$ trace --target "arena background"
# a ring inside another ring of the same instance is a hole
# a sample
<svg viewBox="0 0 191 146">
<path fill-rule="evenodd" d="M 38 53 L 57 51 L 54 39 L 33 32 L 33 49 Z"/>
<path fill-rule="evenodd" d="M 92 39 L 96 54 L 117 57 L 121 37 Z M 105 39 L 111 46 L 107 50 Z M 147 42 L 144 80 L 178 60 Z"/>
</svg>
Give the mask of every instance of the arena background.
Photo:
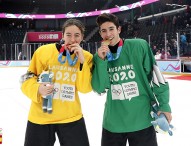
<svg viewBox="0 0 191 146">
<path fill-rule="evenodd" d="M 173 119 L 172 123 L 176 128 L 172 137 L 167 135 L 157 134 L 159 146 L 190 146 L 191 144 L 189 136 L 191 131 L 190 126 L 191 119 L 189 118 L 190 104 L 190 97 L 191 63 L 190 59 L 191 55 L 191 40 L 190 36 L 191 30 L 190 8 L 191 0 L 156 0 L 144 6 L 149 0 L 142 1 L 130 0 L 53 0 L 0 0 L 0 79 L 1 83 L 0 88 L 0 145 L 5 146 L 19 146 L 23 145 L 27 121 L 27 118 L 30 105 L 30 100 L 20 92 L 19 77 L 26 72 L 31 58 L 35 50 L 40 46 L 44 44 L 51 43 L 59 41 L 61 27 L 67 18 L 75 17 L 83 22 L 86 26 L 85 38 L 82 44 L 83 48 L 94 54 L 97 50 L 100 44 L 101 39 L 98 33 L 98 29 L 95 23 L 96 16 L 88 16 L 91 14 L 86 12 L 91 12 L 96 14 L 104 11 L 108 12 L 115 11 L 115 14 L 120 18 L 120 22 L 122 26 L 121 38 L 142 38 L 148 41 L 153 51 L 154 56 L 159 50 L 163 53 L 162 58 L 157 58 L 157 62 L 162 72 L 168 74 L 164 77 L 169 81 L 171 98 L 170 103 L 172 107 L 173 114 Z M 81 94 L 81 100 L 84 116 L 86 120 L 88 133 L 91 146 L 100 146 L 102 119 L 105 97 L 98 97 L 95 93 L 91 92 L 90 94 Z M 184 33 L 186 37 L 186 43 L 183 45 L 180 38 Z M 51 36 L 58 36 L 56 40 L 50 37 Z M 43 19 L 34 16 L 44 16 Z M 59 145 L 57 139 L 55 146 Z M 55 17 L 60 14 L 60 19 Z M 41 39 L 33 39 L 40 36 Z M 22 57 L 19 56 L 21 52 Z"/>
<path fill-rule="evenodd" d="M 189 56 L 191 55 L 190 34 L 190 27 L 191 23 L 190 12 L 190 5 L 191 1 L 187 0 L 146 0 L 142 1 L 134 0 L 92 0 L 91 2 L 87 0 L 55 0 L 57 1 L 49 0 L 0 0 L 0 60 L 5 61 L 0 63 L 3 66 L 9 64 L 8 59 L 10 61 L 22 59 L 23 60 L 30 60 L 35 50 L 41 45 L 58 41 L 61 37 L 60 33 L 62 25 L 67 18 L 76 18 L 82 21 L 86 27 L 86 31 L 84 40 L 82 44 L 83 48 L 94 54 L 100 45 L 101 38 L 99 35 L 95 21 L 97 14 L 104 13 L 102 12 L 114 13 L 119 17 L 122 28 L 121 38 L 142 38 L 148 41 L 153 51 L 154 55 L 159 51 L 162 55 L 158 59 L 173 60 L 169 62 L 159 62 L 159 67 L 167 69 L 162 72 L 168 72 L 172 70 L 179 73 L 184 72 L 190 72 L 191 68 Z M 181 44 L 180 38 L 183 33 L 185 33 L 187 40 L 186 45 Z M 30 39 L 30 36 L 36 37 L 35 36 L 43 39 Z M 58 36 L 58 39 L 50 39 L 50 37 L 54 37 Z M 19 67 L 22 64 L 17 62 Z M 22 63 L 25 65 L 28 63 Z"/>
</svg>

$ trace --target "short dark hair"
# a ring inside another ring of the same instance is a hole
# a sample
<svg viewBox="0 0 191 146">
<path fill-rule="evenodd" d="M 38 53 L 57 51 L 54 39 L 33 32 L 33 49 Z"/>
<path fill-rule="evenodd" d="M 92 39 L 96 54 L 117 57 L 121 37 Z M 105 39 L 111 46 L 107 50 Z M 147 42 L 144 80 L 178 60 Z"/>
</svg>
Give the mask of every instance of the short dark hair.
<svg viewBox="0 0 191 146">
<path fill-rule="evenodd" d="M 108 13 L 104 13 L 100 15 L 96 18 L 96 22 L 99 27 L 104 23 L 106 22 L 110 22 L 114 23 L 117 28 L 120 26 L 118 17 L 116 15 Z"/>
<path fill-rule="evenodd" d="M 85 26 L 84 25 L 80 20 L 74 19 L 69 19 L 63 24 L 62 29 L 62 30 L 63 35 L 67 26 L 68 27 L 74 25 L 78 27 L 83 35 L 84 35 L 85 30 Z"/>
</svg>

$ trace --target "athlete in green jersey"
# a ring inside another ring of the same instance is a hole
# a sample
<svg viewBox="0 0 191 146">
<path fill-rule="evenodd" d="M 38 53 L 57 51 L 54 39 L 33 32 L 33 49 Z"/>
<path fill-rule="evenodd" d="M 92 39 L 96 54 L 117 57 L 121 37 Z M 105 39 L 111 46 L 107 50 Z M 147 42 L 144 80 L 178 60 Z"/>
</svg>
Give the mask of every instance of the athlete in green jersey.
<svg viewBox="0 0 191 146">
<path fill-rule="evenodd" d="M 157 146 L 157 142 L 155 130 L 151 124 L 152 119 L 150 115 L 151 109 L 151 102 L 157 100 L 159 104 L 159 115 L 162 111 L 170 124 L 171 118 L 171 110 L 169 104 L 169 86 L 167 82 L 163 77 L 158 68 L 151 50 L 147 42 L 142 39 L 130 39 L 122 40 L 119 35 L 121 31 L 118 19 L 115 15 L 103 13 L 97 19 L 97 23 L 100 29 L 100 34 L 103 40 L 101 46 L 98 51 L 94 56 L 94 67 L 92 79 L 92 86 L 93 90 L 100 94 L 106 92 L 107 92 L 107 98 L 105 106 L 103 121 L 102 146 L 126 146 L 127 140 L 128 140 L 130 146 Z"/>
</svg>

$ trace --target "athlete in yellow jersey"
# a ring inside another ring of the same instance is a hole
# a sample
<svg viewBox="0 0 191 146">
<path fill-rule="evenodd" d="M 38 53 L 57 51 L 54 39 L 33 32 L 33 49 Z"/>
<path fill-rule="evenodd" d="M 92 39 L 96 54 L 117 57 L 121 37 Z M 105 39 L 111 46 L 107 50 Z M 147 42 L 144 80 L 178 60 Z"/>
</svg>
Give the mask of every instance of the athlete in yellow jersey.
<svg viewBox="0 0 191 146">
<path fill-rule="evenodd" d="M 91 83 L 91 78 L 92 58 L 92 54 L 82 49 L 79 44 L 83 39 L 85 29 L 83 24 L 79 20 L 73 19 L 68 19 L 64 24 L 62 29 L 63 33 L 63 44 L 52 44 L 44 45 L 40 47 L 34 52 L 27 74 L 23 75 L 22 92 L 31 99 L 31 106 L 29 114 L 27 127 L 25 139 L 25 146 L 53 146 L 55 141 L 55 134 L 57 134 L 61 146 L 89 146 L 89 142 L 81 108 L 78 92 L 87 93 L 92 90 Z M 37 81 L 38 76 L 44 71 L 51 71 L 54 75 L 53 79 L 53 83 L 48 85 L 47 87 L 47 83 L 43 83 L 39 84 Z M 42 104 L 43 96 L 47 95 L 52 95 L 53 98 L 52 103 L 52 113 L 47 113 L 43 112 L 42 108 Z"/>
</svg>

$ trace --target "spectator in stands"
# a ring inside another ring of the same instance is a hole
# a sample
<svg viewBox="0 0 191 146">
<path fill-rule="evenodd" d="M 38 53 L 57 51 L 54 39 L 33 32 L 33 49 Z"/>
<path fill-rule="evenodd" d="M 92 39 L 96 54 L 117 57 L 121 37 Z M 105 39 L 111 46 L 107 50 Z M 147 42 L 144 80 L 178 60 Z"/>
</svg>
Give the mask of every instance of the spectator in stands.
<svg viewBox="0 0 191 146">
<path fill-rule="evenodd" d="M 0 49 L 0 60 L 3 60 L 3 54 Z"/>
<path fill-rule="evenodd" d="M 169 51 L 167 51 L 167 59 L 171 59 L 171 55 Z"/>
<path fill-rule="evenodd" d="M 18 55 L 18 60 L 23 60 L 23 58 L 22 51 L 20 51 Z"/>
<path fill-rule="evenodd" d="M 167 24 L 168 22 L 168 17 L 166 16 L 164 16 L 163 24 Z"/>
<path fill-rule="evenodd" d="M 132 38 L 134 35 L 134 31 L 133 24 L 129 23 L 127 33 L 128 31 L 128 36 Z"/>
<path fill-rule="evenodd" d="M 191 16 L 188 21 L 189 26 L 191 29 Z"/>
<path fill-rule="evenodd" d="M 191 6 L 187 5 L 186 12 L 189 13 L 190 13 L 190 7 Z"/>
<path fill-rule="evenodd" d="M 177 27 L 177 29 L 181 29 L 182 25 L 182 21 L 184 20 L 182 18 L 179 13 L 176 21 Z"/>
<path fill-rule="evenodd" d="M 163 24 L 164 20 L 164 15 L 162 14 L 159 19 L 160 24 Z"/>
<path fill-rule="evenodd" d="M 93 90 L 100 94 L 107 92 L 107 97 L 104 114 L 101 146 L 126 146 L 127 140 L 128 140 L 130 146 L 157 146 L 156 134 L 154 128 L 151 124 L 152 119 L 150 115 L 151 107 L 151 101 L 155 100 L 154 96 L 155 94 L 159 104 L 159 115 L 162 111 L 166 116 L 170 124 L 172 118 L 169 103 L 169 84 L 164 79 L 164 85 L 158 80 L 162 75 L 157 66 L 151 49 L 146 41 L 142 39 L 132 39 L 122 40 L 120 37 L 121 28 L 118 19 L 114 14 L 104 13 L 97 17 L 97 21 L 103 41 L 98 51 L 94 56 L 94 68 L 92 78 L 92 86 Z M 153 80 L 153 73 L 157 76 L 157 80 Z"/>
<path fill-rule="evenodd" d="M 134 24 L 138 24 L 138 15 L 135 15 L 134 18 Z"/>
<path fill-rule="evenodd" d="M 190 28 L 191 28 L 189 24 L 186 24 L 186 30 L 187 30 L 185 34 L 187 43 L 186 42 L 187 46 L 190 42 L 190 38 L 191 36 L 190 32 Z"/>
<path fill-rule="evenodd" d="M 156 20 L 156 18 L 153 14 L 152 16 L 152 20 L 151 18 L 152 22 L 152 26 L 155 26 Z"/>
<path fill-rule="evenodd" d="M 176 21 L 177 19 L 175 14 L 173 17 L 172 23 L 176 28 Z"/>
<path fill-rule="evenodd" d="M 175 58 L 177 57 L 177 43 L 176 39 L 172 39 L 172 47 L 171 51 L 170 51 L 172 56 Z"/>
<path fill-rule="evenodd" d="M 171 55 L 168 49 L 167 50 L 166 52 L 164 49 L 162 49 L 161 54 L 161 59 L 171 59 Z"/>
<path fill-rule="evenodd" d="M 167 49 L 171 49 L 172 45 L 169 41 L 170 40 L 166 40 L 166 45 Z"/>
<path fill-rule="evenodd" d="M 161 54 L 160 50 L 157 50 L 155 57 L 155 59 L 161 59 Z"/>
<path fill-rule="evenodd" d="M 180 43 L 181 49 L 181 51 L 184 55 L 185 51 L 185 50 L 187 46 L 187 42 L 186 33 L 184 31 L 180 36 L 180 41 L 181 45 Z"/>
<path fill-rule="evenodd" d="M 126 17 L 124 20 L 124 25 L 127 25 L 128 21 L 128 19 Z"/>
<path fill-rule="evenodd" d="M 152 51 L 154 56 L 155 54 L 156 56 L 157 49 L 156 45 L 153 45 Z"/>
<path fill-rule="evenodd" d="M 167 53 L 166 55 L 165 50 L 166 49 L 162 48 L 161 53 L 161 59 L 167 59 Z"/>
<path fill-rule="evenodd" d="M 90 80 L 91 82 L 91 76 L 92 60 L 93 56 L 88 52 L 82 49 L 79 44 L 83 39 L 85 28 L 81 21 L 74 19 L 68 19 L 64 24 L 62 28 L 63 36 L 62 40 L 60 44 L 52 44 L 44 45 L 40 47 L 35 51 L 29 67 L 28 69 L 28 73 L 24 75 L 24 77 L 21 88 L 24 94 L 30 98 L 32 102 L 29 115 L 25 138 L 25 146 L 53 146 L 55 142 L 55 134 L 57 134 L 61 146 L 89 146 L 89 142 L 85 125 L 85 123 L 81 109 L 80 101 L 78 91 L 84 93 L 90 92 L 92 90 Z M 54 75 L 53 79 L 53 83 L 41 83 L 41 84 L 37 82 L 37 78 L 44 70 L 53 72 Z M 42 103 L 43 97 L 48 95 L 52 95 L 53 101 L 52 100 L 53 107 L 52 112 L 46 113 L 46 109 L 42 110 Z"/>
</svg>

